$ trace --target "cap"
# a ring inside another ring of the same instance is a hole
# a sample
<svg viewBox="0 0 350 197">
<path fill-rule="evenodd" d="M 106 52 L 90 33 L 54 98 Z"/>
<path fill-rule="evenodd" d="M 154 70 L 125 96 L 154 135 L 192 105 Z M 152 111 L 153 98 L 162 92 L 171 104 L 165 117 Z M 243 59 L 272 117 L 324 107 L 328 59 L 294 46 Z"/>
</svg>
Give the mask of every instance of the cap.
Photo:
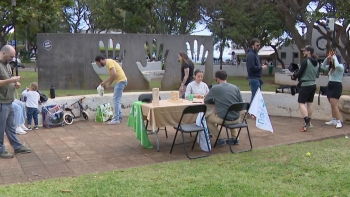
<svg viewBox="0 0 350 197">
<path fill-rule="evenodd" d="M 303 51 L 307 51 L 311 52 L 312 55 L 314 52 L 314 48 L 312 46 L 308 45 L 301 49 Z"/>
</svg>

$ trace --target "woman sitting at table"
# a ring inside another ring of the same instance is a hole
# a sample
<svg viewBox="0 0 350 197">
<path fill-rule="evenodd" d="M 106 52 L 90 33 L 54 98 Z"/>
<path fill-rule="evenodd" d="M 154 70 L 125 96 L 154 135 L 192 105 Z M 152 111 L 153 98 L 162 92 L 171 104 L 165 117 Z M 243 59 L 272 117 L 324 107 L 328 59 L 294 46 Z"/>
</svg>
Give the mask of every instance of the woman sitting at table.
<svg viewBox="0 0 350 197">
<path fill-rule="evenodd" d="M 194 78 L 195 80 L 188 84 L 187 88 L 186 86 L 185 98 L 189 97 L 188 96 L 188 95 L 193 94 L 194 96 L 194 98 L 204 98 L 204 97 L 209 91 L 209 89 L 206 83 L 202 82 L 204 73 L 201 70 L 197 69 L 194 73 Z"/>
</svg>

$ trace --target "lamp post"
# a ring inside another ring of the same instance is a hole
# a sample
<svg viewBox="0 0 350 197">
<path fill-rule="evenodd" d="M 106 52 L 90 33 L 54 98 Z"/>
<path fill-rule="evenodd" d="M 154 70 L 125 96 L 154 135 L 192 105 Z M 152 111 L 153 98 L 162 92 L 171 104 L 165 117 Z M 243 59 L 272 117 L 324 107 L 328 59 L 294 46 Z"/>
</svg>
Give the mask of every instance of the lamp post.
<svg viewBox="0 0 350 197">
<path fill-rule="evenodd" d="M 224 24 L 223 23 L 225 19 L 223 18 L 218 18 L 220 19 L 216 19 L 219 21 L 220 25 L 220 35 L 221 39 L 220 50 L 220 70 L 222 70 L 222 64 L 223 60 L 222 62 L 223 50 L 223 28 Z"/>
<path fill-rule="evenodd" d="M 14 7 L 16 6 L 16 0 L 11 0 L 12 4 L 13 17 L 13 21 L 14 35 L 14 47 L 16 52 L 15 53 L 15 62 L 16 76 L 18 76 L 18 62 L 17 57 L 18 59 L 17 54 L 17 45 L 16 34 L 16 30 L 15 11 Z"/>
</svg>

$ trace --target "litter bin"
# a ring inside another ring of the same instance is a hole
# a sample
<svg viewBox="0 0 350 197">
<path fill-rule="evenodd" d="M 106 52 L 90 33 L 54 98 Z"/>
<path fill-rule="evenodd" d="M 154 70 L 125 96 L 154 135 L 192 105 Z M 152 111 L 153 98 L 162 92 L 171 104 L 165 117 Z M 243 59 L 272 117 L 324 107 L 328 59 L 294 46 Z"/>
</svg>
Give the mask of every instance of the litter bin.
<svg viewBox="0 0 350 197">
<path fill-rule="evenodd" d="M 268 66 L 268 74 L 271 75 L 272 75 L 273 71 L 273 66 Z"/>
</svg>

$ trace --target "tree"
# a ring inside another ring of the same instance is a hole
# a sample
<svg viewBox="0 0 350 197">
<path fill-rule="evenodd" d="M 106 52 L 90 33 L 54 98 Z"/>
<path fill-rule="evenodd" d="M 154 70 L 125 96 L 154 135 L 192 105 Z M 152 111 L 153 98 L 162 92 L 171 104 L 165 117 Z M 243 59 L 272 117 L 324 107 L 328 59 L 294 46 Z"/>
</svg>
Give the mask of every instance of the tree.
<svg viewBox="0 0 350 197">
<path fill-rule="evenodd" d="M 214 3 L 203 0 L 202 2 L 204 7 L 203 14 L 207 16 L 205 20 L 209 23 L 208 28 L 212 31 L 214 35 L 215 41 L 224 40 L 221 42 L 225 44 L 225 40 L 230 40 L 237 45 L 243 48 L 247 51 L 250 47 L 250 42 L 252 38 L 258 38 L 261 42 L 261 46 L 268 46 L 272 45 L 272 42 L 283 35 L 285 31 L 284 21 L 281 20 L 282 16 L 272 7 L 267 4 L 257 2 L 253 0 L 247 0 L 243 1 L 233 0 L 228 2 L 224 0 L 216 1 Z M 225 28 L 222 30 L 223 34 L 221 37 L 221 30 L 217 18 L 224 18 Z"/>
<path fill-rule="evenodd" d="M 13 30 L 15 23 L 16 25 L 16 32 L 19 36 L 22 34 L 35 34 L 39 32 L 57 32 L 64 31 L 65 27 L 62 23 L 62 7 L 70 5 L 74 0 L 31 0 L 30 2 L 25 0 L 17 0 L 15 7 L 11 7 L 11 1 L 0 1 L 0 44 L 2 45 L 6 43 L 5 39 L 7 34 Z M 25 33 L 25 30 L 30 32 Z"/>
<path fill-rule="evenodd" d="M 317 20 L 316 16 L 319 12 L 321 8 L 325 6 L 325 1 L 321 0 L 260 0 L 258 1 L 264 3 L 267 5 L 274 7 L 274 9 L 280 13 L 279 18 L 284 21 L 286 29 L 289 31 L 291 36 L 292 36 L 293 40 L 299 49 L 303 48 L 306 45 L 311 44 L 312 36 L 314 25 Z M 300 34 L 296 24 L 305 25 L 307 31 L 304 36 Z"/>
<path fill-rule="evenodd" d="M 350 33 L 350 17 L 349 19 L 350 14 L 350 10 L 348 9 L 350 6 L 350 1 L 337 1 L 336 12 L 336 20 L 337 22 L 335 26 L 335 37 L 334 42 L 335 40 L 334 46 L 338 49 L 342 56 L 349 65 L 350 62 L 350 41 L 349 37 Z M 329 41 L 333 41 L 333 36 L 331 32 L 326 32 L 326 25 L 325 21 L 327 18 L 334 17 L 332 12 L 334 7 L 333 2 L 325 4 L 324 8 L 327 12 L 320 13 L 319 18 L 314 25 L 314 28 L 325 38 Z M 328 48 L 329 51 L 330 47 L 331 48 L 329 43 Z"/>
<path fill-rule="evenodd" d="M 87 29 L 87 24 L 86 24 L 84 19 L 88 17 L 87 16 L 89 8 L 86 0 L 75 0 L 73 5 L 72 6 L 68 6 L 63 8 L 63 17 L 67 24 L 69 24 L 70 28 L 70 32 L 75 33 L 79 33 L 83 31 L 85 29 Z"/>
</svg>

